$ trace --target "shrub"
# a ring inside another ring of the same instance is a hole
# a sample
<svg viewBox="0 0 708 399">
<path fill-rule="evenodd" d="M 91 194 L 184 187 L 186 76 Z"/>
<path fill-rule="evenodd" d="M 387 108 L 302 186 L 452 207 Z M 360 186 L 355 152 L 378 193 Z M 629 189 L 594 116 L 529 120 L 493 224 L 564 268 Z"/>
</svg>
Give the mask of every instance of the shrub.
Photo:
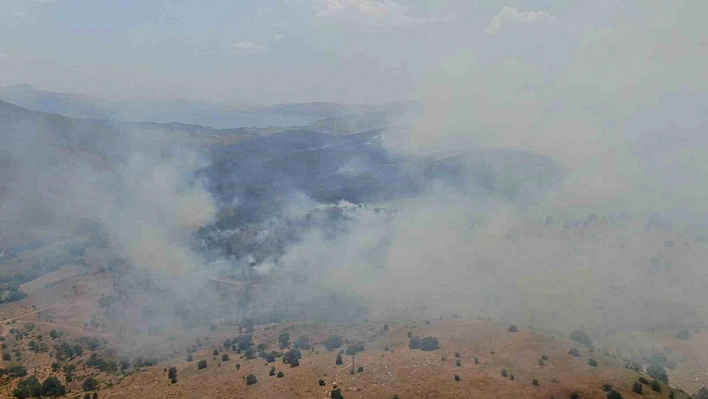
<svg viewBox="0 0 708 399">
<path fill-rule="evenodd" d="M 508 329 L 507 331 L 513 333 L 518 332 L 518 328 L 514 325 L 511 325 Z"/>
<path fill-rule="evenodd" d="M 598 363 L 592 358 L 589 358 L 588 363 L 591 367 L 598 367 Z"/>
<path fill-rule="evenodd" d="M 579 394 L 576 392 L 574 392 L 570 394 L 570 399 L 579 399 Z"/>
<path fill-rule="evenodd" d="M 455 364 L 456 364 L 457 367 L 461 367 L 461 363 L 460 359 L 457 359 Z"/>
<path fill-rule="evenodd" d="M 592 342 L 590 337 L 587 332 L 586 332 L 582 330 L 573 330 L 570 335 L 571 339 L 588 347 L 592 347 Z"/>
<path fill-rule="evenodd" d="M 441 356 L 441 361 L 443 361 L 443 362 L 447 360 L 445 356 L 443 356 L 442 358 Z"/>
<path fill-rule="evenodd" d="M 193 357 L 192 354 L 188 354 L 187 358 L 186 359 L 187 362 L 191 362 L 193 361 Z"/>
<path fill-rule="evenodd" d="M 206 360 L 200 360 L 198 363 L 198 370 L 205 369 L 207 367 L 207 363 Z"/>
<path fill-rule="evenodd" d="M 252 385 L 256 383 L 257 383 L 257 379 L 255 375 L 251 374 L 249 374 L 246 378 L 246 384 L 248 385 Z"/>
<path fill-rule="evenodd" d="M 604 385 L 603 383 L 603 391 L 608 392 L 613 390 L 613 384 L 609 383 L 605 383 Z"/>
<path fill-rule="evenodd" d="M 359 366 L 357 370 L 358 373 L 363 373 L 364 371 L 364 370 L 363 366 Z"/>
<path fill-rule="evenodd" d="M 299 349 L 292 348 L 283 357 L 283 362 L 292 366 L 290 367 L 295 367 L 299 366 L 299 359 L 301 359 L 301 353 Z"/>
<path fill-rule="evenodd" d="M 16 365 L 11 365 L 6 371 L 9 376 L 12 377 L 23 377 L 27 375 L 27 371 L 26 367 L 20 364 L 14 364 Z"/>
<path fill-rule="evenodd" d="M 420 343 L 420 349 L 424 351 L 428 351 L 437 350 L 439 347 L 439 342 L 437 338 L 435 337 L 427 336 L 422 339 Z"/>
<path fill-rule="evenodd" d="M 420 349 L 421 343 L 421 342 L 420 338 L 416 336 L 417 337 L 411 337 L 409 340 L 409 348 L 412 349 Z"/>
<path fill-rule="evenodd" d="M 177 377 L 175 376 L 170 379 L 170 380 L 172 384 L 178 383 L 177 382 Z"/>
<path fill-rule="evenodd" d="M 683 327 L 676 333 L 676 337 L 677 339 L 688 340 L 691 338 L 691 334 L 688 328 L 687 327 Z"/>
<path fill-rule="evenodd" d="M 643 386 L 639 381 L 635 381 L 633 385 L 632 390 L 635 393 L 641 395 L 643 390 Z"/>
<path fill-rule="evenodd" d="M 229 355 L 224 353 L 225 354 L 222 354 L 221 360 L 225 362 L 230 360 L 230 359 Z"/>
<path fill-rule="evenodd" d="M 650 365 L 647 369 L 647 374 L 651 377 L 656 380 L 659 380 L 667 384 L 668 384 L 668 376 L 665 369 L 662 367 L 655 365 Z"/>
<path fill-rule="evenodd" d="M 458 375 L 454 375 L 455 382 L 456 381 L 460 381 L 460 376 Z"/>
<path fill-rule="evenodd" d="M 474 359 L 474 364 L 479 364 L 479 360 L 476 356 Z"/>
<path fill-rule="evenodd" d="M 542 356 L 542 360 L 547 361 L 549 359 L 547 355 L 543 354 Z"/>
<path fill-rule="evenodd" d="M 699 390 L 697 399 L 708 399 L 708 390 L 706 387 L 702 387 L 700 391 Z M 672 393 L 673 395 L 673 390 Z"/>
<path fill-rule="evenodd" d="M 176 377 L 177 375 L 177 371 L 176 367 L 170 367 L 168 370 L 168 378 L 171 379 Z"/>
<path fill-rule="evenodd" d="M 237 363 L 236 365 L 236 369 L 239 370 L 240 370 L 240 363 Z"/>
<path fill-rule="evenodd" d="M 270 371 L 269 372 L 269 376 L 274 376 L 275 374 L 275 367 L 271 367 Z"/>
<path fill-rule="evenodd" d="M 576 357 L 580 357 L 580 353 L 578 349 L 574 347 L 573 348 L 572 347 L 568 353 L 572 356 Z"/>
<path fill-rule="evenodd" d="M 537 386 L 539 385 L 539 381 L 538 380 L 534 378 L 533 380 L 532 378 L 532 385 Z"/>
<path fill-rule="evenodd" d="M 508 377 L 508 374 L 506 369 L 502 369 L 501 372 L 501 376 L 504 377 Z"/>
<path fill-rule="evenodd" d="M 284 377 L 284 373 L 281 371 L 279 371 L 276 377 L 278 378 L 282 378 Z"/>
<path fill-rule="evenodd" d="M 510 380 L 513 381 L 515 380 L 513 379 L 515 379 L 513 374 L 512 373 L 509 377 Z"/>
<path fill-rule="evenodd" d="M 213 356 L 217 356 L 219 353 L 218 349 L 214 349 L 213 354 Z"/>
<path fill-rule="evenodd" d="M 319 383 L 319 386 L 325 386 L 326 384 L 324 380 L 322 379 L 320 379 L 318 383 Z"/>
<path fill-rule="evenodd" d="M 341 336 L 337 335 L 330 335 L 326 341 L 325 342 L 325 346 L 328 351 L 332 351 L 332 350 L 340 348 L 343 344 L 343 340 Z"/>
<path fill-rule="evenodd" d="M 459 358 L 461 357 L 459 352 L 455 352 L 455 358 Z"/>
<path fill-rule="evenodd" d="M 343 363 L 343 361 L 341 353 L 339 353 L 336 358 L 336 360 L 335 364 L 338 365 L 342 365 Z"/>
<path fill-rule="evenodd" d="M 649 385 L 650 384 L 648 380 L 644 377 L 641 377 L 637 380 L 641 383 L 645 385 Z"/>
<path fill-rule="evenodd" d="M 344 399 L 344 398 L 341 393 L 341 389 L 337 388 L 336 388 L 332 390 L 330 395 L 332 399 Z"/>
<path fill-rule="evenodd" d="M 98 383 L 96 379 L 92 377 L 90 377 L 83 381 L 82 388 L 85 391 L 91 391 L 96 389 L 98 385 Z"/>
</svg>

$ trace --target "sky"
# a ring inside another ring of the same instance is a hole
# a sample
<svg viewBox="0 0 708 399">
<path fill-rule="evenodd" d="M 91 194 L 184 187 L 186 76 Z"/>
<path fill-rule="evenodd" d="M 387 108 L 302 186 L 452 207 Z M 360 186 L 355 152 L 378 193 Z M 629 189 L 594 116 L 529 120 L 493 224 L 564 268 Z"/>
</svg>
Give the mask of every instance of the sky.
<svg viewBox="0 0 708 399">
<path fill-rule="evenodd" d="M 699 0 L 657 1 L 619 1 L 513 0 L 506 2 L 474 0 L 214 0 L 207 2 L 191 0 L 1 0 L 0 5 L 0 86 L 24 82 L 45 90 L 83 93 L 111 98 L 185 98 L 238 103 L 276 103 L 322 101 L 353 103 L 382 103 L 419 99 L 430 95 L 430 87 L 440 79 L 464 73 L 466 79 L 483 77 L 504 87 L 552 84 L 557 78 L 570 79 L 565 84 L 594 84 L 598 75 L 618 73 L 602 83 L 642 79 L 646 61 L 682 72 L 670 79 L 696 80 L 706 65 L 706 31 L 699 16 L 706 15 L 707 3 Z M 519 81 L 514 65 L 520 62 L 535 81 Z M 620 58 L 636 64 L 637 76 L 626 76 L 623 72 L 636 65 L 613 63 Z"/>
</svg>

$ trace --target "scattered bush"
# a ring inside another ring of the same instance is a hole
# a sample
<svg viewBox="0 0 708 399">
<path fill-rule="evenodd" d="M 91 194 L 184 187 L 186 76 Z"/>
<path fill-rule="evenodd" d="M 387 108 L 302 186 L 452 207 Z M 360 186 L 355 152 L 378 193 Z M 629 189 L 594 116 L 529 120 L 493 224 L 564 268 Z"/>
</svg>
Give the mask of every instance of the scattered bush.
<svg viewBox="0 0 708 399">
<path fill-rule="evenodd" d="M 198 370 L 205 369 L 207 367 L 207 363 L 206 360 L 200 360 L 198 363 Z"/>
<path fill-rule="evenodd" d="M 284 377 L 284 373 L 281 371 L 279 371 L 276 377 L 278 378 L 282 378 Z"/>
<path fill-rule="evenodd" d="M 255 375 L 251 374 L 249 374 L 246 378 L 246 384 L 248 385 L 252 385 L 256 383 L 257 383 L 257 379 Z"/>
<path fill-rule="evenodd" d="M 461 357 L 459 352 L 455 352 L 455 358 L 459 358 Z"/>
<path fill-rule="evenodd" d="M 479 360 L 476 356 L 474 359 L 474 364 L 479 364 Z"/>
<path fill-rule="evenodd" d="M 687 327 L 683 327 L 676 333 L 676 337 L 677 339 L 688 340 L 691 338 L 691 334 L 688 328 Z"/>
<path fill-rule="evenodd" d="M 299 349 L 292 348 L 283 357 L 283 363 L 290 364 L 291 367 L 295 367 L 299 366 L 299 361 L 301 358 L 301 353 Z"/>
<path fill-rule="evenodd" d="M 43 387 L 39 382 L 35 376 L 30 376 L 19 381 L 17 388 L 13 392 L 13 396 L 20 399 L 24 399 L 34 397 L 39 397 L 42 395 Z"/>
<path fill-rule="evenodd" d="M 364 371 L 364 370 L 363 366 L 359 366 L 357 370 L 358 373 L 363 373 Z"/>
</svg>

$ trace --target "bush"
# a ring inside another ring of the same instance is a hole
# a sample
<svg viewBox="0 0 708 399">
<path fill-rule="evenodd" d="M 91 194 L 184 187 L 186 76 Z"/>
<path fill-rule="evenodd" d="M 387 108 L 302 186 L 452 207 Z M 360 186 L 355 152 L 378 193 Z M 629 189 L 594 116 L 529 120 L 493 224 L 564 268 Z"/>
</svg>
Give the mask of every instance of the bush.
<svg viewBox="0 0 708 399">
<path fill-rule="evenodd" d="M 98 383 L 96 379 L 92 377 L 90 377 L 83 381 L 82 388 L 85 391 L 91 391 L 96 389 L 98 385 Z"/>
<path fill-rule="evenodd" d="M 301 353 L 299 349 L 292 348 L 283 357 L 283 362 L 292 366 L 290 367 L 295 367 L 299 366 L 299 359 L 301 359 Z"/>
<path fill-rule="evenodd" d="M 409 348 L 412 349 L 420 349 L 421 346 L 421 342 L 420 338 L 416 336 L 417 337 L 411 337 L 409 340 Z"/>
<path fill-rule="evenodd" d="M 579 394 L 576 392 L 574 392 L 570 394 L 570 399 L 579 399 Z"/>
<path fill-rule="evenodd" d="M 275 375 L 275 371 L 276 371 L 275 367 L 271 367 L 270 371 L 269 372 L 269 376 L 273 376 Z"/>
<path fill-rule="evenodd" d="M 458 375 L 454 375 L 455 381 L 460 381 L 460 376 Z"/>
<path fill-rule="evenodd" d="M 708 399 L 708 390 L 706 387 L 702 387 L 700 391 L 698 393 L 697 399 Z M 672 392 L 673 394 L 673 391 Z"/>
<path fill-rule="evenodd" d="M 222 354 L 221 360 L 225 362 L 230 360 L 230 359 L 229 355 L 224 353 L 225 354 Z"/>
<path fill-rule="evenodd" d="M 276 377 L 278 378 L 282 378 L 284 377 L 284 373 L 281 371 L 279 371 Z"/>
<path fill-rule="evenodd" d="M 191 362 L 193 361 L 193 357 L 192 354 L 188 354 L 187 358 L 186 359 L 187 362 Z"/>
<path fill-rule="evenodd" d="M 598 363 L 592 358 L 589 358 L 588 363 L 591 367 L 598 367 Z"/>
<path fill-rule="evenodd" d="M 246 384 L 248 385 L 252 385 L 256 383 L 257 383 L 257 379 L 255 375 L 251 374 L 249 374 L 246 378 Z"/>
<path fill-rule="evenodd" d="M 424 351 L 428 351 L 437 350 L 439 347 L 439 342 L 437 338 L 435 337 L 427 336 L 422 339 L 420 343 L 420 349 Z"/>
<path fill-rule="evenodd" d="M 574 347 L 570 349 L 569 354 L 572 356 L 576 357 L 580 357 L 580 353 L 578 349 Z"/>
<path fill-rule="evenodd" d="M 340 348 L 343 344 L 343 340 L 341 336 L 337 335 L 330 335 L 326 341 L 325 342 L 325 346 L 328 351 L 332 351 L 332 350 Z"/>
<path fill-rule="evenodd" d="M 337 388 L 336 388 L 332 390 L 330 395 L 332 399 L 344 399 L 344 398 L 341 393 L 341 389 Z"/>
<path fill-rule="evenodd" d="M 506 369 L 502 369 L 501 372 L 501 376 L 504 377 L 508 377 L 508 373 Z"/>
<path fill-rule="evenodd" d="M 16 365 L 11 365 L 6 371 L 9 376 L 12 377 L 23 377 L 27 375 L 27 371 L 26 367 L 20 364 L 14 364 Z"/>
<path fill-rule="evenodd" d="M 476 356 L 474 359 L 474 364 L 478 364 L 480 363 L 478 358 Z"/>
<path fill-rule="evenodd" d="M 207 363 L 206 360 L 200 360 L 198 363 L 198 370 L 205 369 L 207 367 Z"/>
<path fill-rule="evenodd" d="M 457 367 L 461 367 L 461 363 L 460 359 L 457 359 L 456 361 L 456 365 Z"/>
<path fill-rule="evenodd" d="M 639 381 L 635 381 L 633 385 L 632 390 L 635 393 L 641 395 L 643 390 L 643 386 Z"/>
<path fill-rule="evenodd" d="M 511 325 L 508 329 L 507 331 L 513 333 L 518 332 L 518 328 L 514 325 Z"/>
<path fill-rule="evenodd" d="M 455 352 L 455 358 L 459 358 L 461 357 L 459 352 Z"/>
<path fill-rule="evenodd" d="M 322 379 L 320 379 L 318 383 L 319 383 L 319 386 L 325 386 L 326 384 L 324 380 Z"/>
<path fill-rule="evenodd" d="M 363 373 L 364 371 L 364 370 L 363 366 L 359 366 L 357 370 L 358 373 Z"/>
<path fill-rule="evenodd" d="M 573 330 L 570 335 L 571 339 L 588 347 L 592 347 L 592 342 L 590 337 L 587 332 L 586 332 L 582 330 Z"/>
<path fill-rule="evenodd" d="M 676 337 L 677 339 L 688 340 L 691 338 L 691 334 L 688 328 L 687 327 L 683 327 L 676 333 Z"/>
<path fill-rule="evenodd" d="M 647 369 L 647 374 L 654 379 L 657 380 L 661 381 L 667 384 L 668 384 L 668 376 L 666 370 L 662 367 L 654 365 L 650 365 Z"/>
<path fill-rule="evenodd" d="M 177 371 L 176 367 L 170 367 L 168 370 L 168 378 L 171 379 L 176 377 L 177 375 Z"/>
<path fill-rule="evenodd" d="M 539 386 L 539 382 L 538 380 L 534 378 L 533 380 L 532 378 L 532 385 L 537 386 Z"/>
<path fill-rule="evenodd" d="M 342 365 L 343 363 L 343 361 L 341 353 L 339 353 L 336 358 L 336 360 L 335 364 L 338 365 Z"/>
</svg>

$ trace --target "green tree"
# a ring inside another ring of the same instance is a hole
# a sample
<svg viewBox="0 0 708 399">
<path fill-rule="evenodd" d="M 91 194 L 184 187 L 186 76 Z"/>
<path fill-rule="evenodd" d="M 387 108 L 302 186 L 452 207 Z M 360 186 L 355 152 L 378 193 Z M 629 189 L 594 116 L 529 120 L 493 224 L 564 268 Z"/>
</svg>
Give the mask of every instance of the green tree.
<svg viewBox="0 0 708 399">
<path fill-rule="evenodd" d="M 20 399 L 25 399 L 35 397 L 39 398 L 42 394 L 42 386 L 37 379 L 36 376 L 30 376 L 19 381 L 17 388 L 13 392 L 13 396 Z"/>
<path fill-rule="evenodd" d="M 43 395 L 53 397 L 61 396 L 65 394 L 66 390 L 57 377 L 53 376 L 46 379 L 45 380 L 42 385 L 42 391 Z"/>
<path fill-rule="evenodd" d="M 85 391 L 90 391 L 95 390 L 98 386 L 98 382 L 95 378 L 91 377 L 90 377 L 83 381 L 82 388 Z"/>
</svg>

